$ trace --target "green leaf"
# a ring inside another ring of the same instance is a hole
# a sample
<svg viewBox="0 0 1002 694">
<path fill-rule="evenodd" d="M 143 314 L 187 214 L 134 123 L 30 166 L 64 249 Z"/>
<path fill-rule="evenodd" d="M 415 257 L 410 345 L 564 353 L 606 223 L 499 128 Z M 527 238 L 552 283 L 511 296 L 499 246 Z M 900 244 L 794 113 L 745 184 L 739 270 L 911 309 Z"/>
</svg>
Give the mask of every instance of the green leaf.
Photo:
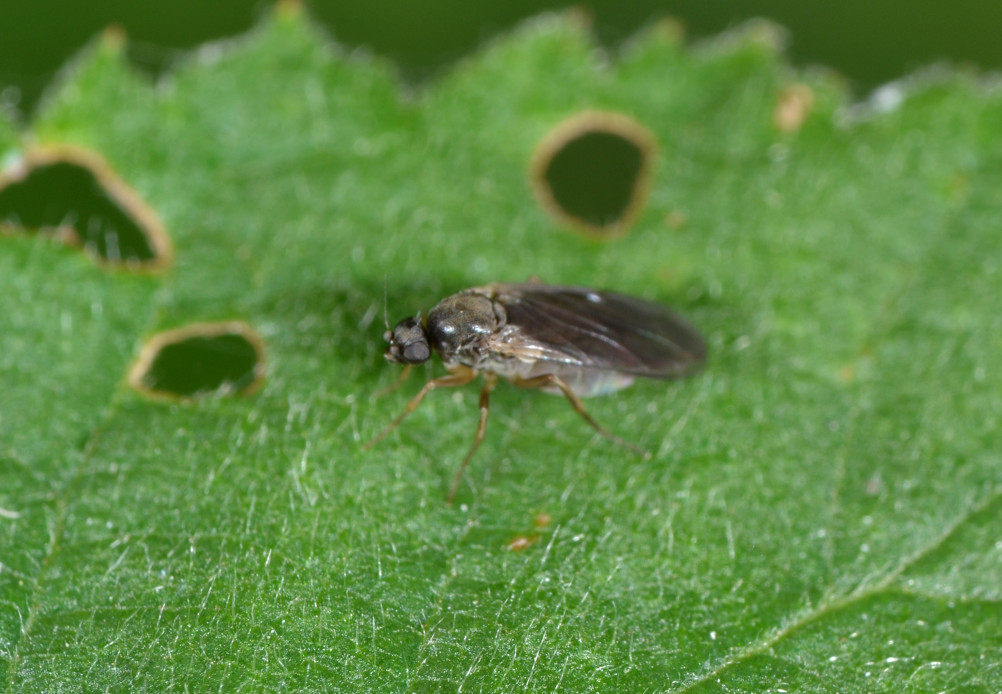
<svg viewBox="0 0 1002 694">
<path fill-rule="evenodd" d="M 999 691 L 1002 568 L 999 418 L 1002 407 L 999 216 L 1002 185 L 1002 94 L 960 74 L 926 75 L 900 87 L 890 108 L 852 106 L 832 75 L 783 66 L 768 32 L 752 29 L 691 50 L 658 25 L 613 58 L 599 53 L 585 30 L 566 17 L 543 17 L 480 53 L 418 94 L 405 94 L 390 69 L 371 58 L 340 54 L 294 11 L 282 10 L 245 39 L 200 50 L 161 85 L 146 84 L 129 70 L 114 39 L 103 39 L 77 61 L 28 134 L 0 124 L 0 146 L 10 152 L 19 141 L 83 146 L 98 152 L 156 211 L 173 237 L 175 264 L 160 275 L 136 275 L 99 266 L 77 251 L 28 234 L 0 236 L 0 673 L 8 691 L 965 691 Z M 442 500 L 476 427 L 476 389 L 435 394 L 388 439 L 368 452 L 360 447 L 399 412 L 416 385 L 376 398 L 397 375 L 380 357 L 384 292 L 393 319 L 415 314 L 461 288 L 536 275 L 550 282 L 605 287 L 672 304 L 706 332 L 712 355 L 703 375 L 678 383 L 645 382 L 587 404 L 598 422 L 655 453 L 643 462 L 594 434 L 562 400 L 502 386 L 495 393 L 487 436 L 450 509 Z M 559 228 L 532 196 L 527 167 L 537 143 L 564 119 L 588 108 L 625 113 L 655 134 L 660 153 L 648 202 L 628 236 L 600 244 Z M 144 341 L 164 329 L 235 318 L 249 323 L 265 341 L 267 377 L 256 395 L 166 402 L 132 391 L 125 378 Z M 815 103 L 803 126 L 784 133 L 772 125 L 775 105 L 794 80 L 810 86 Z"/>
</svg>

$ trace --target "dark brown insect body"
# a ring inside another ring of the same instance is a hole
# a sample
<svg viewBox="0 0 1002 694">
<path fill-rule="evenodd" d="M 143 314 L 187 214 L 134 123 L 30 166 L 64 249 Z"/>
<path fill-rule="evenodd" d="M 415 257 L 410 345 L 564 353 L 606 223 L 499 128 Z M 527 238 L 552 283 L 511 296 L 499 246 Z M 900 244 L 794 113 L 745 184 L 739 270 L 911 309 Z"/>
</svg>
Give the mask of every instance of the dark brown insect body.
<svg viewBox="0 0 1002 694">
<path fill-rule="evenodd" d="M 490 392 L 499 376 L 519 386 L 563 394 L 596 431 L 626 447 L 642 452 L 598 425 L 586 411 L 579 398 L 608 393 L 628 386 L 637 377 L 672 379 L 688 375 L 705 361 L 706 345 L 697 331 L 665 307 L 639 299 L 605 291 L 532 282 L 523 284 L 493 284 L 466 290 L 444 299 L 432 309 L 423 323 L 419 318 L 406 318 L 387 334 L 387 360 L 412 366 L 426 361 L 437 352 L 451 374 L 427 382 L 398 418 L 366 446 L 372 446 L 394 429 L 435 388 L 467 384 L 481 372 L 486 380 L 480 396 L 481 417 L 474 442 L 453 482 L 448 499 L 450 504 L 462 473 L 484 436 Z"/>
</svg>

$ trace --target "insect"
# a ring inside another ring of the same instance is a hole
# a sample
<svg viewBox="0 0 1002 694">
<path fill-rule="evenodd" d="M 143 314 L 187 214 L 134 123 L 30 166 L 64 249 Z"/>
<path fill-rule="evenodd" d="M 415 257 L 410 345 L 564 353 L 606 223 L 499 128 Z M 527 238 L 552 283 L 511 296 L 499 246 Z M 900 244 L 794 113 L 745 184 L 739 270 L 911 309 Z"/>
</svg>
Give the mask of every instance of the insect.
<svg viewBox="0 0 1002 694">
<path fill-rule="evenodd" d="M 384 438 L 421 404 L 431 390 L 468 384 L 480 373 L 485 378 L 479 401 L 480 417 L 473 444 L 452 481 L 447 501 L 450 506 L 463 473 L 485 436 L 490 396 L 499 376 L 522 388 L 535 388 L 565 396 L 575 411 L 599 434 L 644 456 L 643 450 L 607 431 L 588 414 L 580 398 L 615 392 L 631 384 L 635 378 L 674 379 L 691 374 L 706 360 L 706 345 L 700 334 L 682 318 L 661 305 L 625 295 L 581 287 L 549 285 L 536 281 L 520 284 L 494 283 L 462 291 L 440 301 L 423 320 L 419 316 L 402 320 L 384 335 L 389 344 L 384 355 L 388 361 L 407 365 L 398 383 L 404 380 L 414 365 L 424 363 L 436 352 L 450 373 L 428 381 L 395 420 L 364 446 L 369 449 Z"/>
</svg>

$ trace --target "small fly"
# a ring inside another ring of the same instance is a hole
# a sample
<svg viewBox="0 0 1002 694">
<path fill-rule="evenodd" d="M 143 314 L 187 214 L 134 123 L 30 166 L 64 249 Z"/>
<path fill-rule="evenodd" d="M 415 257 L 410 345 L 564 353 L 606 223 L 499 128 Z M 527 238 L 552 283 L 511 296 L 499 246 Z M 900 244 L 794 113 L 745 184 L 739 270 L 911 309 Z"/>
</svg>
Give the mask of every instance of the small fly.
<svg viewBox="0 0 1002 694">
<path fill-rule="evenodd" d="M 485 436 L 490 394 L 499 376 L 520 387 L 563 395 L 574 409 L 596 431 L 616 443 L 646 456 L 646 452 L 606 430 L 588 414 L 580 398 L 611 393 L 630 385 L 635 378 L 674 379 L 692 374 L 706 359 L 706 345 L 701 335 L 681 317 L 659 304 L 611 292 L 572 286 L 550 286 L 537 281 L 520 284 L 495 283 L 462 291 L 439 302 L 422 321 L 420 316 L 403 320 L 385 334 L 387 360 L 406 365 L 400 383 L 416 364 L 422 364 L 437 352 L 450 374 L 427 382 L 396 419 L 364 446 L 368 448 L 378 443 L 414 411 L 431 390 L 468 384 L 480 373 L 485 377 L 480 396 L 480 417 L 473 444 L 452 481 L 446 503 L 451 504 L 464 471 Z"/>
</svg>

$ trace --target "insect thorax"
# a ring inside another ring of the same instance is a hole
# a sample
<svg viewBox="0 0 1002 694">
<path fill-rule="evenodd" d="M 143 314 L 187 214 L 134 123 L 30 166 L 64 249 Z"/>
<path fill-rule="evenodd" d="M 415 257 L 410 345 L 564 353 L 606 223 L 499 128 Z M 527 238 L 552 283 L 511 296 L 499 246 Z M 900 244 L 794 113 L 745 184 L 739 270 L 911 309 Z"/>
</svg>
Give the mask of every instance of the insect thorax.
<svg viewBox="0 0 1002 694">
<path fill-rule="evenodd" d="M 486 341 L 504 325 L 505 319 L 503 308 L 490 298 L 477 293 L 462 293 L 448 297 L 435 306 L 428 315 L 426 330 L 431 343 L 446 364 L 455 361 L 472 366 L 476 364 L 467 363 L 471 359 L 478 362 L 486 345 Z"/>
</svg>

